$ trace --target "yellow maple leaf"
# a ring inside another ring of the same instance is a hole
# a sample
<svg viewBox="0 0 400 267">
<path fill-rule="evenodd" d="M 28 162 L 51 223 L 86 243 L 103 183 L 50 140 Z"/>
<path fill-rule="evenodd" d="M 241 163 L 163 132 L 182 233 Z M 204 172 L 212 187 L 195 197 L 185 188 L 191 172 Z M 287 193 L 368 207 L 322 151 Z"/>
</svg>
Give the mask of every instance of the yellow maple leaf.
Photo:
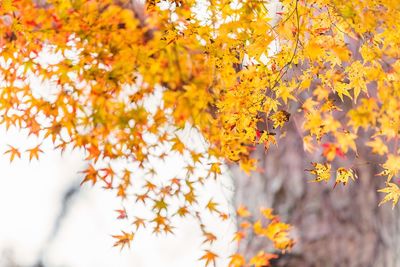
<svg viewBox="0 0 400 267">
<path fill-rule="evenodd" d="M 264 251 L 260 251 L 257 255 L 251 258 L 249 263 L 253 266 L 256 267 L 266 267 L 270 266 L 270 260 L 278 258 L 278 256 L 274 254 L 265 253 Z"/>
<path fill-rule="evenodd" d="M 270 118 L 273 122 L 273 126 L 274 128 L 283 127 L 285 123 L 289 121 L 290 115 L 291 114 L 283 110 L 279 110 L 281 111 L 278 111 L 272 115 L 271 114 Z"/>
<path fill-rule="evenodd" d="M 270 133 L 266 131 L 263 131 L 259 139 L 259 143 L 262 144 L 264 144 L 264 148 L 267 150 L 268 150 L 271 144 L 276 145 L 277 145 L 276 139 L 275 137 L 275 133 Z"/>
<path fill-rule="evenodd" d="M 270 220 L 272 220 L 277 217 L 273 214 L 273 210 L 270 208 L 260 208 L 260 211 L 263 216 L 267 219 Z"/>
<path fill-rule="evenodd" d="M 221 167 L 220 169 L 221 163 L 217 162 L 213 163 L 211 163 L 210 172 L 215 174 L 215 177 L 217 174 L 221 174 Z"/>
<path fill-rule="evenodd" d="M 388 182 L 390 183 L 387 183 L 387 187 L 378 190 L 378 192 L 386 193 L 386 195 L 383 199 L 379 204 L 379 206 L 389 201 L 392 201 L 392 208 L 394 208 L 398 201 L 400 196 L 400 190 L 397 184 Z"/>
<path fill-rule="evenodd" d="M 346 131 L 342 132 L 335 132 L 335 137 L 340 148 L 343 153 L 347 153 L 350 147 L 353 151 L 357 151 L 356 144 L 355 140 L 357 139 L 357 135 L 353 133 Z"/>
<path fill-rule="evenodd" d="M 352 99 L 352 97 L 349 92 L 349 87 L 346 83 L 340 82 L 335 84 L 334 89 L 335 91 L 342 101 L 342 102 L 344 101 L 343 94 L 351 99 Z"/>
<path fill-rule="evenodd" d="M 357 176 L 354 171 L 355 170 L 350 169 L 346 169 L 342 167 L 341 167 L 337 169 L 336 173 L 336 177 L 335 186 L 340 183 L 344 183 L 342 184 L 345 185 L 348 183 L 349 179 L 352 179 L 354 182 L 357 177 Z"/>
<path fill-rule="evenodd" d="M 245 266 L 246 262 L 244 256 L 240 254 L 236 253 L 231 256 L 230 257 L 230 261 L 228 265 L 228 267 L 241 267 Z"/>
<path fill-rule="evenodd" d="M 331 168 L 331 164 L 329 163 L 323 163 L 325 164 L 317 163 L 312 163 L 314 162 L 310 163 L 313 165 L 314 169 L 310 170 L 305 170 L 316 176 L 314 181 L 313 179 L 311 182 L 319 182 L 323 181 L 327 182 L 330 180 L 331 174 L 330 175 Z"/>
<path fill-rule="evenodd" d="M 250 211 L 243 205 L 240 205 L 237 209 L 237 214 L 238 216 L 243 218 L 248 217 L 252 216 L 251 215 Z"/>
<path fill-rule="evenodd" d="M 158 212 L 159 212 L 164 209 L 167 210 L 168 205 L 167 204 L 164 200 L 164 198 L 160 198 L 162 199 L 156 200 L 155 199 L 154 204 L 153 209 L 157 211 Z"/>
<path fill-rule="evenodd" d="M 371 141 L 367 142 L 366 145 L 372 148 L 372 153 L 378 154 L 378 155 L 382 156 L 388 152 L 388 148 L 386 144 L 383 142 L 381 138 L 377 137 L 376 137 Z"/>
<path fill-rule="evenodd" d="M 215 202 L 211 199 L 210 199 L 206 206 L 206 207 L 211 213 L 216 212 L 218 213 L 218 208 L 217 210 L 218 203 Z"/>
<path fill-rule="evenodd" d="M 239 164 L 241 169 L 242 170 L 248 175 L 250 175 L 251 171 L 257 170 L 256 169 L 256 167 L 257 159 L 253 159 L 255 158 L 251 159 L 242 159 Z"/>
<path fill-rule="evenodd" d="M 265 235 L 273 242 L 275 248 L 284 251 L 290 249 L 294 244 L 294 240 L 289 237 L 289 233 L 290 225 L 279 221 L 280 220 L 273 220 L 266 228 L 264 234 Z"/>
<path fill-rule="evenodd" d="M 265 229 L 263 228 L 261 220 L 257 220 L 253 225 L 253 230 L 255 234 L 259 235 L 263 235 L 265 233 Z"/>
<path fill-rule="evenodd" d="M 181 140 L 180 140 L 177 136 L 170 141 L 173 142 L 172 149 L 173 150 L 179 152 L 181 154 L 183 154 L 184 149 L 185 151 L 185 146 Z"/>
<path fill-rule="evenodd" d="M 381 176 L 388 176 L 387 178 L 387 182 L 389 182 L 392 178 L 393 176 L 397 175 L 400 170 L 400 156 L 392 154 L 389 154 L 386 161 L 382 166 L 384 169 L 384 170 L 376 175 Z"/>
</svg>

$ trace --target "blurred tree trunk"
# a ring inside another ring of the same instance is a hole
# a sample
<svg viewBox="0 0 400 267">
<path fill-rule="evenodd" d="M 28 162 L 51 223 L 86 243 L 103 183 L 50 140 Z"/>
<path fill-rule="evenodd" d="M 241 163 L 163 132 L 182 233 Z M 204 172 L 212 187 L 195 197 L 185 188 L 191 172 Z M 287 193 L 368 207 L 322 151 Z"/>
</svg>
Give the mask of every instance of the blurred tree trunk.
<svg viewBox="0 0 400 267">
<path fill-rule="evenodd" d="M 258 214 L 260 207 L 272 207 L 282 220 L 293 225 L 292 231 L 296 240 L 295 246 L 292 252 L 282 255 L 272 266 L 315 267 L 369 267 L 400 267 L 400 221 L 398 208 L 392 209 L 390 204 L 377 207 L 383 195 L 376 190 L 384 186 L 384 178 L 374 176 L 378 171 L 378 164 L 365 164 L 355 167 L 360 178 L 355 182 L 351 182 L 345 187 L 338 185 L 334 190 L 331 184 L 307 182 L 313 179 L 304 169 L 311 169 L 310 156 L 305 154 L 302 145 L 302 141 L 292 124 L 293 129 L 288 129 L 287 136 L 279 144 L 279 149 L 271 148 L 266 155 L 263 150 L 256 152 L 261 159 L 261 168 L 265 169 L 265 173 L 257 173 L 247 176 L 236 168 L 232 168 L 236 190 L 235 197 L 236 205 L 245 204 L 254 214 Z M 271 244 L 255 237 L 250 237 L 238 249 L 247 256 L 255 255 L 260 249 L 272 250 Z M 361 160 L 368 160 L 366 151 L 359 151 Z"/>
</svg>

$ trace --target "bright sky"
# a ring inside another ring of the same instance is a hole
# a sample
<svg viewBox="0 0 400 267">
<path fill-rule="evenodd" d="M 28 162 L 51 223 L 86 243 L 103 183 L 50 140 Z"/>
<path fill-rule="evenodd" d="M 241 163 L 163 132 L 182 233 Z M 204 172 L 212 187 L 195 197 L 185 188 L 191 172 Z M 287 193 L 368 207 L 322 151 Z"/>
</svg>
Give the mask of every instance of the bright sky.
<svg viewBox="0 0 400 267">
<path fill-rule="evenodd" d="M 112 247 L 114 240 L 110 234 L 119 234 L 127 225 L 116 219 L 116 209 L 121 207 L 119 200 L 111 193 L 99 187 L 81 186 L 78 194 L 73 196 L 66 215 L 60 223 L 60 230 L 56 235 L 52 234 L 55 221 L 61 209 L 62 197 L 71 186 L 78 185 L 82 178 L 79 172 L 85 167 L 84 156 L 78 151 L 66 151 L 62 157 L 59 152 L 52 150 L 51 144 L 45 142 L 42 147 L 44 151 L 39 162 L 35 160 L 29 161 L 25 153 L 21 159 L 15 159 L 10 165 L 8 155 L 0 156 L 0 168 L 2 172 L 0 178 L 0 208 L 2 212 L 0 232 L 0 267 L 11 267 L 7 258 L 13 258 L 18 265 L 31 266 L 36 263 L 42 252 L 45 266 L 85 267 L 119 266 L 152 267 L 156 266 L 173 267 L 203 266 L 198 260 L 202 255 L 202 239 L 197 222 L 190 219 L 181 221 L 175 230 L 176 235 L 162 235 L 157 237 L 149 232 L 138 232 L 131 247 L 122 251 Z M 206 216 L 205 221 L 221 238 L 213 248 L 221 257 L 227 257 L 235 247 L 230 241 L 234 230 L 234 222 L 230 221 L 224 224 L 212 216 Z M 8 143 L 25 149 L 34 145 L 31 139 L 15 130 L 6 131 L 3 127 L 0 131 L 0 148 L 7 148 Z M 216 182 L 207 189 L 203 197 L 207 198 L 211 195 L 225 199 L 231 190 L 228 178 L 222 177 L 223 186 Z M 168 168 L 160 166 L 163 175 L 167 175 L 168 170 L 174 170 L 175 165 Z M 226 261 L 220 261 L 218 266 L 226 266 Z"/>
</svg>

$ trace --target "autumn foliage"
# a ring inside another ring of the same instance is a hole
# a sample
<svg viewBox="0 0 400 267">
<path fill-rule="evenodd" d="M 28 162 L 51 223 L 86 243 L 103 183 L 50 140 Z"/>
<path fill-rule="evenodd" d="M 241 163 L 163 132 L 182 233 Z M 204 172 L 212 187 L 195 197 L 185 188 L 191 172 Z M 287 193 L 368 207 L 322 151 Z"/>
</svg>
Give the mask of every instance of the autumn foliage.
<svg viewBox="0 0 400 267">
<path fill-rule="evenodd" d="M 38 138 L 38 143 L 28 149 L 11 145 L 3 151 L 13 161 L 24 156 L 32 160 L 40 159 L 42 141 L 49 139 L 60 152 L 69 147 L 85 150 L 88 167 L 82 171 L 83 184 L 98 185 L 112 191 L 124 201 L 143 202 L 151 211 L 151 216 L 143 219 L 138 213 L 128 217 L 124 208 L 117 211 L 117 219 L 132 220 L 132 228 L 116 236 L 116 246 L 127 247 L 134 238 L 134 232 L 143 227 L 151 228 L 155 233 L 173 233 L 173 218 L 190 216 L 198 220 L 207 247 L 217 238 L 202 222 L 201 212 L 209 212 L 225 220 L 236 215 L 220 209 L 218 203 L 211 199 L 204 207 L 198 204 L 198 192 L 211 179 L 217 179 L 222 173 L 222 163 L 237 164 L 249 175 L 254 171 L 260 171 L 252 152 L 261 146 L 267 152 L 269 147 L 285 141 L 285 129 L 291 121 L 304 141 L 304 151 L 321 154 L 320 162 L 312 162 L 308 171 L 313 177 L 310 181 L 331 183 L 335 186 L 346 185 L 358 178 L 353 166 L 361 164 L 356 147 L 367 146 L 384 161 L 367 164 L 380 164 L 384 197 L 381 203 L 392 201 L 394 206 L 398 201 L 400 192 L 396 178 L 400 169 L 400 159 L 398 143 L 400 126 L 399 31 L 400 3 L 392 0 L 350 1 L 328 0 L 283 0 L 272 7 L 261 1 L 212 0 L 208 1 L 183 0 L 138 2 L 125 0 L 50 0 L 44 1 L 2 0 L 0 12 L 0 106 L 1 124 L 25 130 Z M 284 223 L 268 209 L 261 209 L 261 215 L 250 215 L 243 206 L 238 208 L 237 217 L 250 218 L 240 225 L 234 240 L 239 242 L 250 231 L 259 236 L 270 239 L 277 250 L 288 251 L 295 243 L 289 236 L 290 226 Z M 177 154 L 187 159 L 182 173 L 163 182 L 154 178 L 158 172 L 153 160 L 161 160 Z M 276 255 L 262 251 L 249 260 L 238 254 L 231 255 L 231 266 L 267 266 Z M 193 146 L 183 137 L 189 128 L 203 137 L 201 146 Z M 215 265 L 216 253 L 206 247 L 202 259 L 206 265 Z M 142 185 L 136 185 L 134 177 L 140 173 L 147 181 Z M 32 81 L 39 81 L 43 90 L 32 89 Z M 171 210 L 170 202 L 182 203 L 176 210 Z M 122 169 L 116 167 L 121 161 L 132 167 Z"/>
</svg>

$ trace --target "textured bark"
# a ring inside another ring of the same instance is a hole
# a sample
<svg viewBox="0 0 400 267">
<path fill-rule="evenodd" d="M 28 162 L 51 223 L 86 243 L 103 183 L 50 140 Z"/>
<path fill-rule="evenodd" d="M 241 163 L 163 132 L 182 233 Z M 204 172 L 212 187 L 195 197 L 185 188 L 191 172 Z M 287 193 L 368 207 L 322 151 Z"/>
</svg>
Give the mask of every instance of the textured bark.
<svg viewBox="0 0 400 267">
<path fill-rule="evenodd" d="M 308 183 L 313 178 L 304 170 L 311 168 L 310 161 L 319 159 L 312 159 L 303 152 L 301 139 L 294 129 L 289 129 L 286 138 L 280 142 L 278 149 L 272 149 L 266 154 L 262 151 L 257 152 L 262 160 L 261 164 L 265 172 L 252 174 L 250 178 L 234 167 L 233 174 L 236 188 L 235 201 L 237 205 L 244 204 L 254 213 L 258 213 L 260 206 L 273 208 L 276 213 L 285 221 L 293 225 L 293 232 L 296 243 L 291 253 L 282 255 L 272 266 L 315 267 L 333 267 L 337 266 L 356 267 L 400 267 L 400 231 L 399 208 L 392 209 L 389 203 L 378 208 L 378 204 L 384 195 L 376 191 L 384 186 L 384 178 L 375 176 L 378 171 L 378 164 L 362 164 L 355 168 L 360 178 L 355 182 L 351 182 L 345 187 L 339 185 L 333 190 L 332 184 L 318 183 Z M 262 248 L 271 251 L 271 244 L 255 237 L 251 237 L 238 249 L 247 256 L 253 255 Z M 368 159 L 369 155 L 359 150 L 361 159 Z"/>
</svg>

